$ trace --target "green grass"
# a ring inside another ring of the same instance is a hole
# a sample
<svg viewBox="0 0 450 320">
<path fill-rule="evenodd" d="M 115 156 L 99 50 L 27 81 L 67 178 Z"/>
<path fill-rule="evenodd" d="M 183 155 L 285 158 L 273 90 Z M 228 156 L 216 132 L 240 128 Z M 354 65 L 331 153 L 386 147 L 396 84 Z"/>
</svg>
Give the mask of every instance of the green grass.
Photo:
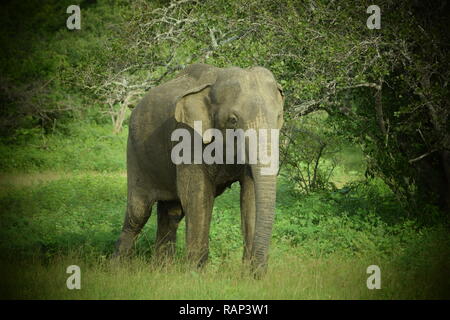
<svg viewBox="0 0 450 320">
<path fill-rule="evenodd" d="M 321 192 L 302 197 L 293 193 L 287 180 L 279 179 L 275 221 L 268 273 L 262 280 L 257 281 L 248 276 L 241 262 L 242 238 L 240 230 L 239 187 L 235 185 L 216 200 L 210 232 L 210 261 L 203 270 L 191 269 L 184 261 L 184 220 L 180 225 L 176 260 L 169 264 L 161 264 L 153 253 L 157 217 L 153 214 L 136 243 L 135 255 L 130 261 L 112 264 L 109 259 L 121 229 L 126 202 L 126 175 L 123 170 L 125 135 L 111 136 L 105 125 L 71 129 L 72 138 L 56 135 L 47 137 L 46 144 L 52 153 L 36 146 L 44 138 L 37 138 L 23 148 L 9 145 L 0 148 L 10 148 L 11 157 L 2 154 L 1 163 L 9 163 L 0 180 L 0 298 L 65 299 L 357 299 L 450 299 L 450 279 L 447 274 L 450 263 L 450 238 L 447 219 L 436 217 L 426 223 L 408 216 L 382 181 L 353 182 L 334 192 Z M 66 289 L 66 267 L 73 264 L 81 266 L 82 290 Z M 381 268 L 382 290 L 367 290 L 367 267 L 373 263 Z M 358 167 L 357 155 L 349 154 L 340 169 L 341 175 Z M 31 152 L 30 160 L 26 154 L 27 150 Z M 86 152 L 96 147 L 97 152 Z"/>
<path fill-rule="evenodd" d="M 22 135 L 16 135 L 13 143 L 0 143 L 0 167 L 2 172 L 16 172 L 20 173 L 52 170 L 53 171 L 86 171 L 113 172 L 119 170 L 125 170 L 127 127 L 125 127 L 120 134 L 116 135 L 112 133 L 111 125 L 97 125 L 93 123 L 79 121 L 75 123 L 68 124 L 51 134 L 37 134 L 33 131 L 27 131 Z"/>
<path fill-rule="evenodd" d="M 335 254 L 324 257 L 303 256 L 294 249 L 283 250 L 276 246 L 272 249 L 269 271 L 262 280 L 255 280 L 247 275 L 236 252 L 228 261 L 218 264 L 210 263 L 202 270 L 191 270 L 181 261 L 166 265 L 162 265 L 150 258 L 136 257 L 130 261 L 115 265 L 100 256 L 88 255 L 84 252 L 71 253 L 46 260 L 39 258 L 17 261 L 10 259 L 2 265 L 1 271 L 3 276 L 1 298 L 55 299 L 436 299 L 449 298 L 447 270 L 448 263 L 435 252 L 422 251 L 416 258 L 432 262 L 419 265 L 411 265 L 403 261 L 401 256 L 385 259 L 370 255 L 351 258 Z M 81 267 L 81 290 L 67 290 L 66 285 L 66 267 L 74 264 Z M 380 290 L 368 290 L 366 286 L 367 275 L 366 270 L 370 264 L 380 265 L 382 281 Z"/>
</svg>

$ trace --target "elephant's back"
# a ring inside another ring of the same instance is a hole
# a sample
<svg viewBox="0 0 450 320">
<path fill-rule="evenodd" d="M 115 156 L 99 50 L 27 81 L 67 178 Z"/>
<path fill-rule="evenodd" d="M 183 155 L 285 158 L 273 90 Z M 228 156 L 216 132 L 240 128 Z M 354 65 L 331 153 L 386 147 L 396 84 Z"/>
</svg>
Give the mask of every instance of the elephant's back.
<svg viewBox="0 0 450 320">
<path fill-rule="evenodd" d="M 134 109 L 131 116 L 130 123 L 130 127 L 135 127 L 135 131 L 144 134 L 151 134 L 151 130 L 156 130 L 158 126 L 167 125 L 167 121 L 175 126 L 175 122 L 170 121 L 174 116 L 176 103 L 180 97 L 190 90 L 198 86 L 204 85 L 206 83 L 214 83 L 218 68 L 204 64 L 194 64 L 187 67 L 183 70 L 173 79 L 151 89 Z"/>
<path fill-rule="evenodd" d="M 130 119 L 130 132 L 136 140 L 140 136 L 152 134 L 155 131 L 161 126 L 167 125 L 167 122 L 174 117 L 175 106 L 177 98 L 183 92 L 188 89 L 190 80 L 185 77 L 183 78 L 176 78 L 166 83 L 150 89 L 143 98 L 133 110 Z"/>
</svg>

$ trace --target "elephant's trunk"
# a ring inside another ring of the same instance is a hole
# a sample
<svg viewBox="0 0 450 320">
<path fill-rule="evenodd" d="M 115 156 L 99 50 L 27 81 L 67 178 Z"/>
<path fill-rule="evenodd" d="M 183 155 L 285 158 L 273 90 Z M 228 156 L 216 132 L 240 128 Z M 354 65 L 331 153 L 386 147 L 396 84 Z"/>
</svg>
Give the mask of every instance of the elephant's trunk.
<svg viewBox="0 0 450 320">
<path fill-rule="evenodd" d="M 257 160 L 256 164 L 250 164 L 252 174 L 254 183 L 256 217 L 253 242 L 251 248 L 251 265 L 253 273 L 256 277 L 260 277 L 266 272 L 267 266 L 269 248 L 272 234 L 272 229 L 275 213 L 276 189 L 276 181 L 278 169 L 278 134 L 272 135 L 270 128 L 276 128 L 276 123 L 271 123 L 270 119 L 266 118 L 261 112 L 256 119 L 250 126 L 259 133 L 265 133 L 258 130 L 266 130 L 267 136 L 258 134 L 258 145 Z M 247 150 L 250 152 L 256 152 L 256 150 Z M 275 166 L 276 171 L 267 169 L 274 169 Z"/>
<path fill-rule="evenodd" d="M 262 167 L 259 163 L 251 166 L 252 174 L 254 179 L 255 185 L 256 217 L 255 234 L 252 249 L 252 269 L 256 276 L 264 274 L 267 268 L 268 252 L 271 239 L 273 222 L 275 213 L 276 187 L 276 175 L 262 175 L 261 172 Z"/>
</svg>

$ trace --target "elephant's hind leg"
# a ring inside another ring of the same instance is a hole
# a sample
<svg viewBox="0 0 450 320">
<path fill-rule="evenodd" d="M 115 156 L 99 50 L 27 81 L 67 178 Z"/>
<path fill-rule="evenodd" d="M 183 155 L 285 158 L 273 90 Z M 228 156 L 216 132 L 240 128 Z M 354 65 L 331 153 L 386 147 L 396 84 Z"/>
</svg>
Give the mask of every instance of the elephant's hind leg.
<svg viewBox="0 0 450 320">
<path fill-rule="evenodd" d="M 117 257 L 129 255 L 136 239 L 138 235 L 150 217 L 152 207 L 155 201 L 155 200 L 149 198 L 148 193 L 136 191 L 131 191 L 128 196 L 127 209 L 121 234 L 116 244 L 116 250 L 114 255 Z"/>
<path fill-rule="evenodd" d="M 180 203 L 175 201 L 158 201 L 157 208 L 157 229 L 156 246 L 156 250 L 159 256 L 166 257 L 173 257 L 175 253 L 176 249 L 176 234 L 178 227 L 179 223 L 184 215 Z"/>
</svg>

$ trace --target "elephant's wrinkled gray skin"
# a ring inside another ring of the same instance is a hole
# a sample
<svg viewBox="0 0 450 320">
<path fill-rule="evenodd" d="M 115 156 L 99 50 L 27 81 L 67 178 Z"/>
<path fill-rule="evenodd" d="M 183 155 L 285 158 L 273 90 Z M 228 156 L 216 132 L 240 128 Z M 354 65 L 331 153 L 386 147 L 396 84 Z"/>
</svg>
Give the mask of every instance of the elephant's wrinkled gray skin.
<svg viewBox="0 0 450 320">
<path fill-rule="evenodd" d="M 235 181 L 239 181 L 241 186 L 241 212 L 244 241 L 244 260 L 250 261 L 254 271 L 265 270 L 266 266 L 274 216 L 276 185 L 276 175 L 260 175 L 261 164 L 187 164 L 175 165 L 171 160 L 171 149 L 178 142 L 172 142 L 170 138 L 175 128 L 188 128 L 193 136 L 193 121 L 201 119 L 204 131 L 209 128 L 216 128 L 223 131 L 228 128 L 280 129 L 283 121 L 283 95 L 271 72 L 261 67 L 246 69 L 234 67 L 222 69 L 203 64 L 195 64 L 186 68 L 174 79 L 150 90 L 133 111 L 130 120 L 127 153 L 128 185 L 128 203 L 122 232 L 116 246 L 116 256 L 123 256 L 129 252 L 136 237 L 149 218 L 153 204 L 157 201 L 157 249 L 166 254 L 173 254 L 175 248 L 176 230 L 181 219 L 186 216 L 186 243 L 189 259 L 201 265 L 207 260 L 209 230 L 214 199 Z"/>
</svg>

